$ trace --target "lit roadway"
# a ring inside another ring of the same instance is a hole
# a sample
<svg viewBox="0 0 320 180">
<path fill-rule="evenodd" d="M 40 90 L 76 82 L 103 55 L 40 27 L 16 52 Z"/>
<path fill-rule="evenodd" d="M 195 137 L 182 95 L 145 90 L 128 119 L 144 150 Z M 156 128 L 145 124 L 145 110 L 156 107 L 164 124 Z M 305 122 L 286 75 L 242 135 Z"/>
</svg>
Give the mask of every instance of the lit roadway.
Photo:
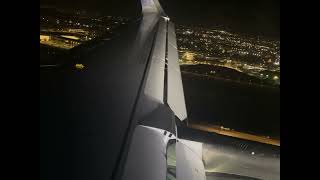
<svg viewBox="0 0 320 180">
<path fill-rule="evenodd" d="M 272 139 L 265 137 L 259 136 L 241 132 L 236 131 L 227 129 L 224 129 L 220 127 L 216 126 L 201 124 L 189 123 L 188 126 L 192 128 L 204 131 L 217 133 L 222 135 L 234 137 L 242 139 L 254 141 L 262 143 L 274 145 L 276 146 L 280 146 L 280 140 Z"/>
<path fill-rule="evenodd" d="M 179 127 L 178 130 L 180 138 L 182 138 L 203 143 L 203 156 L 202 156 L 208 180 L 226 179 L 228 177 L 231 179 L 243 179 L 258 180 L 256 179 L 273 180 L 280 179 L 280 146 L 278 146 L 241 139 L 237 137 L 232 137 L 219 134 L 215 132 L 207 132 L 189 128 Z"/>
<path fill-rule="evenodd" d="M 206 77 L 208 78 L 220 80 L 230 82 L 238 83 L 244 85 L 248 85 L 252 86 L 261 87 L 276 88 L 276 87 L 264 85 L 262 84 L 258 84 L 250 82 L 243 82 L 229 79 L 218 77 L 215 76 L 202 74 L 190 72 L 181 70 L 182 75 L 185 74 L 189 74 L 200 77 Z"/>
</svg>

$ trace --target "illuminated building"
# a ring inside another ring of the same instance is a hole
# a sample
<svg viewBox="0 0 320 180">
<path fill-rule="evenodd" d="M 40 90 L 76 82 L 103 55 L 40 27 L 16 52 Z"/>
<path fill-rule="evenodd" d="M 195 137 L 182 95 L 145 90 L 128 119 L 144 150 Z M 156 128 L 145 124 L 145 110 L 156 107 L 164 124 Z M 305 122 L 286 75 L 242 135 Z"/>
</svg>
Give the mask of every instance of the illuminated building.
<svg viewBox="0 0 320 180">
<path fill-rule="evenodd" d="M 40 35 L 40 42 L 50 41 L 49 40 L 51 39 L 50 36 L 46 35 Z"/>
</svg>

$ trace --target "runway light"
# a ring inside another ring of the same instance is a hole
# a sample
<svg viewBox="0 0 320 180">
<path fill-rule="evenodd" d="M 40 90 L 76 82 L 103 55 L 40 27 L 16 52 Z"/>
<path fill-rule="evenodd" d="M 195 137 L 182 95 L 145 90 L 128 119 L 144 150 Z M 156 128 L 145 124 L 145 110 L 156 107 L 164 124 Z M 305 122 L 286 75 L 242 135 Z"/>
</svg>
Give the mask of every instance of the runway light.
<svg viewBox="0 0 320 180">
<path fill-rule="evenodd" d="M 252 152 L 251 154 L 254 155 L 256 153 Z"/>
<path fill-rule="evenodd" d="M 80 70 L 84 69 L 85 66 L 82 64 L 75 64 L 75 68 L 77 69 L 81 69 Z"/>
<path fill-rule="evenodd" d="M 167 21 L 171 20 L 169 19 L 171 18 L 163 16 L 163 18 Z"/>
</svg>

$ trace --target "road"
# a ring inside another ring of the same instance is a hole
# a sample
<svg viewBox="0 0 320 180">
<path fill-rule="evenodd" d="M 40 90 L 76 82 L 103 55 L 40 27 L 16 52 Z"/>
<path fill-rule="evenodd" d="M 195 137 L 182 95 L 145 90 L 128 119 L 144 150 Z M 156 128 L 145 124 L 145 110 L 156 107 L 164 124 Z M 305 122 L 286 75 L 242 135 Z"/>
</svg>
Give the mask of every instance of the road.
<svg viewBox="0 0 320 180">
<path fill-rule="evenodd" d="M 244 85 L 248 85 L 258 87 L 272 88 L 276 88 L 278 87 L 274 86 L 259 84 L 250 82 L 246 82 L 240 81 L 229 79 L 218 77 L 210 75 L 207 75 L 196 73 L 185 71 L 181 71 L 182 76 L 184 74 L 188 74 L 200 77 L 205 77 L 213 79 L 225 81 L 230 82 L 232 82 Z"/>
<path fill-rule="evenodd" d="M 188 124 L 189 127 L 192 128 L 208 132 L 214 132 L 222 135 L 234 137 L 247 140 L 254 141 L 262 143 L 269 144 L 277 146 L 280 146 L 280 140 L 268 138 L 266 137 L 254 135 L 242 132 L 232 130 L 224 129 L 219 126 L 215 126 L 206 124 L 196 123 L 193 122 Z"/>
</svg>

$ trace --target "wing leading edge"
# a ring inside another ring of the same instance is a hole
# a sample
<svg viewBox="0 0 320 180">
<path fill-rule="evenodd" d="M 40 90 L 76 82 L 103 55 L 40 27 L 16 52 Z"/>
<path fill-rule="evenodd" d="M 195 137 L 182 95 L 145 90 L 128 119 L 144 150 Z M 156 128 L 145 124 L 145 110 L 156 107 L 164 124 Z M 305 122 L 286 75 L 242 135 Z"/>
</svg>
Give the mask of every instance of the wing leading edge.
<svg viewBox="0 0 320 180">
<path fill-rule="evenodd" d="M 202 160 L 202 143 L 188 143 L 178 138 L 177 127 L 177 123 L 186 121 L 187 115 L 180 68 L 178 61 L 178 55 L 175 28 L 169 17 L 165 14 L 158 1 L 159 0 L 141 0 L 143 15 L 143 20 L 151 16 L 156 17 L 157 24 L 155 36 L 151 51 L 149 56 L 147 70 L 136 108 L 135 118 L 138 123 L 134 130 L 127 155 L 126 162 L 123 169 L 122 180 L 138 179 L 145 180 L 149 179 L 160 180 L 167 179 L 167 174 L 169 170 L 166 163 L 168 156 L 166 148 L 168 145 L 168 139 L 174 139 L 176 144 L 175 147 L 175 157 L 176 165 L 174 175 L 177 180 L 206 180 L 205 172 Z M 141 165 L 135 163 L 139 161 Z"/>
</svg>

